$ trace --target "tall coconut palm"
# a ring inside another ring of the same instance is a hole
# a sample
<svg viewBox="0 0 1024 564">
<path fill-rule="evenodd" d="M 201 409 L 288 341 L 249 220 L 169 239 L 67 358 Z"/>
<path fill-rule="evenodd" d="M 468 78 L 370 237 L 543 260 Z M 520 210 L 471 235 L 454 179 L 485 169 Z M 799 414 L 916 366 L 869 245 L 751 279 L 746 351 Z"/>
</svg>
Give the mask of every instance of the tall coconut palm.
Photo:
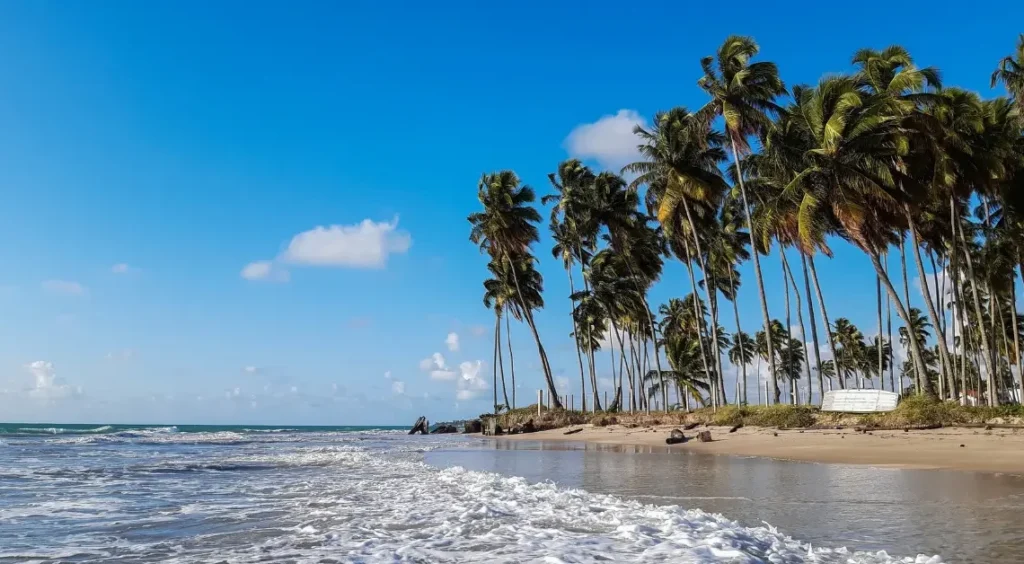
<svg viewBox="0 0 1024 564">
<path fill-rule="evenodd" d="M 763 136 L 769 125 L 771 116 L 775 115 L 779 109 L 775 102 L 777 97 L 786 93 L 786 88 L 779 76 L 777 66 L 770 62 L 749 62 L 759 53 L 759 48 L 752 38 L 739 36 L 729 36 L 719 48 L 716 56 L 702 58 L 701 63 L 704 74 L 698 81 L 698 85 L 712 98 L 700 112 L 709 123 L 715 117 L 719 116 L 723 118 L 735 168 L 740 169 L 740 154 L 749 151 L 749 137 L 754 136 Z M 764 327 L 768 328 L 771 322 L 758 253 L 753 252 L 754 266 L 759 291 Z M 742 170 L 737 176 L 750 238 L 751 247 L 755 248 L 751 217 L 751 209 L 744 184 Z M 766 334 L 770 371 L 776 375 L 774 345 L 769 330 Z M 776 398 L 779 392 L 777 382 L 774 386 Z"/>
<path fill-rule="evenodd" d="M 802 193 L 798 219 L 801 238 L 818 216 L 827 215 L 841 228 L 845 236 L 868 256 L 901 318 L 909 324 L 909 314 L 881 263 L 881 254 L 892 240 L 892 227 L 900 225 L 906 218 L 892 212 L 900 207 L 902 195 L 896 186 L 889 165 L 906 149 L 901 137 L 900 118 L 887 100 L 871 98 L 863 93 L 855 79 L 841 76 L 824 78 L 815 89 L 800 90 L 800 119 L 813 140 L 813 150 L 807 153 L 804 168 L 786 188 Z M 921 373 L 925 373 L 919 343 L 911 339 L 911 358 Z M 925 382 L 925 392 L 934 395 L 929 383 Z"/>
<path fill-rule="evenodd" d="M 1020 33 L 1014 54 L 1003 58 L 991 77 L 991 86 L 995 87 L 997 83 L 1002 83 L 1015 100 L 1022 112 L 1024 112 L 1024 35 Z"/>
<path fill-rule="evenodd" d="M 744 377 L 741 386 L 745 387 L 747 383 L 745 378 L 746 366 L 751 363 L 754 359 L 756 348 L 756 344 L 753 338 L 740 330 L 732 334 L 731 345 L 728 351 L 728 357 L 731 363 L 737 367 L 737 373 L 742 368 L 744 372 Z M 746 402 L 745 393 L 745 389 L 744 392 L 743 402 Z M 739 379 L 739 373 L 736 378 Z"/>
<path fill-rule="evenodd" d="M 555 258 L 561 260 L 569 278 L 571 296 L 576 293 L 572 269 L 577 261 L 585 271 L 596 241 L 598 227 L 593 217 L 593 184 L 596 178 L 593 172 L 577 159 L 569 159 L 559 164 L 557 172 L 547 175 L 555 193 L 541 197 L 542 204 L 553 204 L 551 214 L 551 230 L 556 243 L 552 251 Z M 594 410 L 600 409 L 593 349 L 584 349 L 587 354 Z M 586 411 L 586 389 L 583 362 L 578 347 L 577 354 L 581 377 L 582 407 Z M 574 333 L 579 331 L 573 315 Z M 592 342 L 589 338 L 577 342 Z M 577 304 L 572 299 L 574 311 Z M 584 330 L 589 331 L 591 326 L 587 325 Z"/>
<path fill-rule="evenodd" d="M 532 205 L 536 196 L 530 187 L 523 185 L 514 171 L 506 170 L 482 176 L 478 184 L 478 197 L 484 209 L 470 215 L 468 219 L 472 226 L 470 240 L 494 259 L 506 262 L 509 266 L 517 294 L 517 300 L 536 342 L 549 393 L 556 408 L 561 408 L 550 365 L 532 314 L 534 308 L 543 306 L 543 299 L 529 300 L 524 290 L 517 262 L 527 265 L 532 269 L 533 261 L 529 253 L 531 245 L 539 240 L 539 233 L 536 225 L 540 220 L 540 215 Z"/>
<path fill-rule="evenodd" d="M 695 217 L 694 207 L 716 209 L 727 186 L 717 166 L 726 158 L 722 148 L 722 137 L 711 129 L 705 120 L 697 119 L 684 108 L 680 107 L 657 115 L 650 131 L 638 126 L 633 130 L 643 143 L 637 147 L 644 160 L 627 165 L 623 170 L 637 176 L 630 186 L 634 190 L 643 184 L 648 186 L 648 202 L 655 208 L 667 238 L 683 237 L 685 247 L 692 243 L 695 257 L 703 274 L 707 279 L 707 267 Z M 720 365 L 721 354 L 717 347 L 717 301 L 712 288 L 706 285 L 707 299 L 712 308 L 711 343 L 716 363 Z M 724 388 L 719 378 L 715 395 L 724 398 Z"/>
<path fill-rule="evenodd" d="M 931 103 L 937 100 L 934 89 L 942 87 L 938 71 L 933 68 L 918 68 L 909 53 L 902 46 L 894 45 L 880 51 L 865 49 L 858 51 L 852 59 L 858 69 L 854 77 L 862 89 L 875 98 L 874 104 L 886 104 L 915 141 L 920 141 L 915 133 L 922 123 L 922 113 L 917 110 L 924 103 Z M 908 158 L 902 155 L 890 161 L 898 188 L 907 194 L 901 202 L 910 238 L 911 248 L 920 279 L 927 280 L 922 259 L 919 232 L 916 217 L 922 214 L 923 204 L 930 204 L 931 200 L 927 194 L 929 187 L 922 185 L 913 174 L 908 174 Z M 940 318 L 931 298 L 928 284 L 922 283 L 920 287 L 930 316 L 935 324 Z M 947 375 L 950 362 L 945 341 L 939 338 L 938 342 L 941 374 Z M 908 291 L 907 279 L 904 275 L 904 290 Z M 916 142 L 917 147 L 928 144 Z M 901 255 L 904 248 L 901 241 Z"/>
</svg>

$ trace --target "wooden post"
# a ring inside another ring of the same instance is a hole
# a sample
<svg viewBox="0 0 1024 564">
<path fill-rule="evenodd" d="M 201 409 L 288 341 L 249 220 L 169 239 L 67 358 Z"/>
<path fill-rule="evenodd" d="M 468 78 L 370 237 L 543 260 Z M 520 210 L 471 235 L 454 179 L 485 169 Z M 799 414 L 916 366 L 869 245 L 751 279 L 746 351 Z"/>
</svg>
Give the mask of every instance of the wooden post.
<svg viewBox="0 0 1024 564">
<path fill-rule="evenodd" d="M 606 389 L 604 392 L 604 409 L 607 411 L 609 407 L 608 404 L 608 393 Z"/>
<path fill-rule="evenodd" d="M 570 395 L 569 403 L 569 407 L 570 411 L 574 411 L 574 399 L 573 395 Z"/>
<path fill-rule="evenodd" d="M 542 390 L 538 390 L 537 401 L 537 413 L 538 417 L 540 417 L 543 404 L 543 392 Z"/>
</svg>

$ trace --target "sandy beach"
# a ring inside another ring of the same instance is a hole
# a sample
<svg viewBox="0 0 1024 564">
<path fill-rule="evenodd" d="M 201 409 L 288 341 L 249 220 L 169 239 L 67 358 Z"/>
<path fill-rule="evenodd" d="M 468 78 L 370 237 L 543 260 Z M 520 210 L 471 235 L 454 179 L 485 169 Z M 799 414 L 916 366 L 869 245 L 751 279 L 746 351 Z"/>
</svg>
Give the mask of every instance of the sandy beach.
<svg viewBox="0 0 1024 564">
<path fill-rule="evenodd" d="M 852 429 L 832 430 L 778 430 L 748 427 L 730 434 L 727 427 L 700 427 L 686 432 L 687 443 L 667 446 L 665 440 L 674 426 L 638 427 L 632 428 L 616 425 L 601 427 L 582 425 L 527 434 L 503 436 L 493 439 L 499 441 L 575 441 L 611 445 L 660 447 L 672 451 L 689 451 L 720 455 L 753 456 L 809 462 L 868 465 L 878 467 L 918 469 L 942 469 L 967 471 L 1024 474 L 1024 431 L 1017 429 L 947 428 L 912 431 L 873 431 L 862 433 Z M 711 430 L 713 441 L 705 444 L 694 439 L 698 430 Z M 581 432 L 565 435 L 566 430 L 581 428 Z"/>
</svg>

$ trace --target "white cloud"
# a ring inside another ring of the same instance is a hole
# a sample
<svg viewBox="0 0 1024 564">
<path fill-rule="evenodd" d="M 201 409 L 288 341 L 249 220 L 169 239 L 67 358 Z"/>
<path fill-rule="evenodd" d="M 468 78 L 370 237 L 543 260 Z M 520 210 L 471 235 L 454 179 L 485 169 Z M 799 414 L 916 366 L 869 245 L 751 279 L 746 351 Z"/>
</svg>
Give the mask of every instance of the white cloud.
<svg viewBox="0 0 1024 564">
<path fill-rule="evenodd" d="M 392 222 L 377 222 L 367 219 L 356 225 L 332 225 L 328 227 L 319 226 L 294 236 L 280 259 L 285 262 L 302 265 L 359 268 L 383 268 L 391 254 L 405 253 L 411 245 L 411 238 L 407 232 L 397 230 L 398 221 L 396 217 Z"/>
<path fill-rule="evenodd" d="M 248 374 L 255 374 L 259 372 L 259 368 L 253 365 L 243 367 L 243 371 Z"/>
<path fill-rule="evenodd" d="M 459 337 L 457 333 L 452 332 L 447 335 L 445 342 L 449 350 L 449 351 L 456 352 L 459 350 L 460 343 L 459 342 Z"/>
<path fill-rule="evenodd" d="M 298 387 L 296 386 L 292 386 L 290 389 L 291 393 L 293 394 L 298 393 Z"/>
<path fill-rule="evenodd" d="M 397 395 L 405 395 L 405 383 L 400 381 L 394 381 L 392 384 L 392 392 Z"/>
<path fill-rule="evenodd" d="M 459 367 L 461 373 L 456 385 L 456 401 L 467 401 L 475 398 L 482 392 L 488 389 L 487 382 L 478 376 L 482 365 L 482 361 L 479 360 L 471 362 L 462 362 Z"/>
<path fill-rule="evenodd" d="M 390 380 L 392 376 L 390 371 L 385 371 L 384 374 L 384 378 Z"/>
<path fill-rule="evenodd" d="M 444 356 L 440 353 L 435 352 L 431 357 L 424 359 L 420 361 L 420 369 L 423 371 L 429 371 L 431 379 L 442 381 L 451 381 L 456 379 L 458 375 L 456 372 L 447 366 Z"/>
<path fill-rule="evenodd" d="M 29 391 L 29 395 L 35 398 L 46 400 L 55 400 L 82 394 L 82 387 L 73 387 L 59 382 L 56 376 L 52 362 L 39 360 L 28 364 L 26 367 L 33 376 L 35 381 L 34 387 Z"/>
<path fill-rule="evenodd" d="M 41 283 L 44 290 L 50 293 L 71 296 L 84 296 L 87 292 L 86 288 L 78 282 L 59 280 L 48 280 Z"/>
<path fill-rule="evenodd" d="M 482 337 L 487 333 L 488 329 L 485 325 L 474 325 L 470 327 L 471 334 L 475 337 Z"/>
<path fill-rule="evenodd" d="M 115 274 L 128 274 L 134 272 L 139 269 L 131 266 L 126 263 L 119 263 L 111 266 L 111 272 Z"/>
<path fill-rule="evenodd" d="M 256 281 L 283 282 L 287 282 L 290 278 L 290 273 L 276 265 L 273 261 L 265 260 L 250 262 L 242 270 L 240 274 L 244 279 Z"/>
<path fill-rule="evenodd" d="M 225 391 L 225 398 L 230 399 L 237 398 L 241 396 L 241 391 L 240 387 L 236 387 L 232 390 Z"/>
<path fill-rule="evenodd" d="M 285 250 L 273 260 L 260 260 L 248 263 L 240 272 L 244 279 L 286 282 L 290 279 L 290 273 L 280 265 L 285 264 L 349 268 L 380 269 L 385 267 L 390 255 L 406 253 L 412 244 L 411 236 L 406 232 L 398 229 L 398 217 L 390 222 L 375 222 L 369 219 L 353 225 L 340 225 L 320 226 L 294 235 Z"/>
<path fill-rule="evenodd" d="M 603 167 L 617 172 L 625 165 L 640 160 L 637 146 L 640 142 L 632 129 L 637 125 L 646 126 L 646 120 L 634 110 L 621 109 L 614 115 L 606 115 L 592 123 L 580 124 L 573 129 L 566 139 L 564 145 L 571 156 L 583 159 L 594 159 Z"/>
</svg>

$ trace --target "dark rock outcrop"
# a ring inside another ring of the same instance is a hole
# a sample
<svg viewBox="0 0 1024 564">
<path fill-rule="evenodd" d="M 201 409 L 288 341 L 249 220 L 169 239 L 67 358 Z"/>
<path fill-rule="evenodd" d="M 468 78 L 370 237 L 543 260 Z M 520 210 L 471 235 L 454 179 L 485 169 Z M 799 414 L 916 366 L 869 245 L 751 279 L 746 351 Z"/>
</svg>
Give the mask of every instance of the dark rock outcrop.
<svg viewBox="0 0 1024 564">
<path fill-rule="evenodd" d="M 416 421 L 410 430 L 408 434 L 411 435 L 418 433 L 423 434 L 428 434 L 428 422 L 425 416 L 420 416 Z"/>
<path fill-rule="evenodd" d="M 702 431 L 698 434 L 698 438 L 700 442 L 712 442 L 711 431 Z"/>
<path fill-rule="evenodd" d="M 448 434 L 457 433 L 458 429 L 453 425 L 440 425 L 432 430 L 430 434 Z"/>
<path fill-rule="evenodd" d="M 680 429 L 675 429 L 670 432 L 670 437 L 666 439 L 666 444 L 672 445 L 673 444 L 680 444 L 686 442 L 687 439 L 685 435 Z"/>
<path fill-rule="evenodd" d="M 472 420 L 474 421 L 469 421 L 465 424 L 464 433 L 481 433 L 483 429 L 481 420 Z"/>
</svg>

